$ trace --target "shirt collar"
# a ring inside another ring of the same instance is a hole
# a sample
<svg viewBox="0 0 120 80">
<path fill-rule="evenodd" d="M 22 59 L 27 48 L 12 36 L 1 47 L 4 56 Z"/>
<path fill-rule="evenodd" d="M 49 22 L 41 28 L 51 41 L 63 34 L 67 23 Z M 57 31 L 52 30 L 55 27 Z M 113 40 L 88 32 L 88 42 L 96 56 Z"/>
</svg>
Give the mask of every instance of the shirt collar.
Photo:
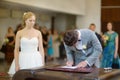
<svg viewBox="0 0 120 80">
<path fill-rule="evenodd" d="M 76 30 L 78 33 L 78 41 L 81 40 L 81 34 L 80 30 Z"/>
<path fill-rule="evenodd" d="M 79 30 L 75 30 L 78 32 L 78 40 L 75 45 L 76 49 L 78 50 L 82 50 L 83 49 L 82 46 L 81 36 L 81 32 Z"/>
</svg>

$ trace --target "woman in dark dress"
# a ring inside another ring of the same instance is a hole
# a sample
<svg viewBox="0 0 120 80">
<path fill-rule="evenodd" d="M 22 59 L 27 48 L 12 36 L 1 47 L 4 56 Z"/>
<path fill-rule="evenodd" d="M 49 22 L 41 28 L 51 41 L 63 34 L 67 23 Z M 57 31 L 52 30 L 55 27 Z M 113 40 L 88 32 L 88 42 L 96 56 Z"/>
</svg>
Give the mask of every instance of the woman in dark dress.
<svg viewBox="0 0 120 80">
<path fill-rule="evenodd" d="M 6 46 L 5 59 L 8 63 L 11 63 L 14 57 L 14 47 L 15 39 L 15 35 L 13 30 L 12 27 L 9 27 L 6 35 L 5 34 Z"/>
</svg>

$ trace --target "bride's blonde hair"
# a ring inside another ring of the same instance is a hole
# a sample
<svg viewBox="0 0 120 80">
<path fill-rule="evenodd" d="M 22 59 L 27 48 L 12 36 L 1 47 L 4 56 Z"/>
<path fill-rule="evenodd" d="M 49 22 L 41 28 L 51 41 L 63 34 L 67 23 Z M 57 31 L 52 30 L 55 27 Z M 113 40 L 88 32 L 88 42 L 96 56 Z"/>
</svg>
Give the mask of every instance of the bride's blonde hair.
<svg viewBox="0 0 120 80">
<path fill-rule="evenodd" d="M 33 16 L 35 16 L 35 18 L 36 18 L 35 14 L 32 12 L 25 12 L 23 15 L 23 26 L 24 28 L 26 24 L 25 21 L 29 18 Z"/>
</svg>

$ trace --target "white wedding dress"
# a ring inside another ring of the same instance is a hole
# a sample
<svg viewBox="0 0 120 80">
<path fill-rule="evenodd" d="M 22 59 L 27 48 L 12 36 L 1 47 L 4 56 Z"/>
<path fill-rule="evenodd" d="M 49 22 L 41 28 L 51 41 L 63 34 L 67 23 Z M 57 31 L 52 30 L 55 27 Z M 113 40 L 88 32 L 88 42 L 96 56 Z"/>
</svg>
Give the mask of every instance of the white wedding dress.
<svg viewBox="0 0 120 80">
<path fill-rule="evenodd" d="M 38 38 L 36 37 L 34 37 L 30 39 L 23 37 L 22 37 L 20 41 L 21 50 L 19 54 L 19 63 L 20 69 L 27 69 L 39 67 L 43 66 L 41 53 L 39 52 L 38 51 Z M 8 74 L 14 74 L 15 72 L 15 61 L 14 59 L 10 67 Z"/>
</svg>

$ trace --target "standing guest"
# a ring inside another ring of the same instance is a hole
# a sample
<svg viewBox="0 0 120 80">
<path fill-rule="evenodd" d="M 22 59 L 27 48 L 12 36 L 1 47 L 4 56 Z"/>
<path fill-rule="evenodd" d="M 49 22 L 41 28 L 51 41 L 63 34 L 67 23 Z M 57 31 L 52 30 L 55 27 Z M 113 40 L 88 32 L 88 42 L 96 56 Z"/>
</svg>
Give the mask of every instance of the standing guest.
<svg viewBox="0 0 120 80">
<path fill-rule="evenodd" d="M 9 27 L 6 35 L 5 34 L 5 39 L 8 40 L 5 45 L 6 45 L 5 56 L 5 60 L 9 63 L 11 63 L 14 57 L 14 47 L 15 39 L 15 35 L 12 27 Z"/>
<path fill-rule="evenodd" d="M 96 32 L 95 31 L 96 27 L 97 26 L 93 23 L 91 23 L 89 27 L 89 29 L 93 31 L 93 33 L 94 31 L 97 37 L 100 42 L 102 47 L 103 47 L 103 43 L 102 36 Z"/>
<path fill-rule="evenodd" d="M 61 32 L 59 36 L 60 40 L 59 51 L 60 55 L 60 59 L 65 59 L 66 57 L 66 53 L 64 45 L 63 36 L 64 36 L 64 32 Z"/>
<path fill-rule="evenodd" d="M 40 26 L 36 23 L 34 26 L 34 28 L 40 31 Z"/>
<path fill-rule="evenodd" d="M 18 24 L 15 31 L 14 30 L 15 36 L 17 32 L 23 28 L 22 25 L 23 24 Z"/>
<path fill-rule="evenodd" d="M 48 56 L 47 57 L 48 61 L 53 60 L 53 56 L 54 52 L 53 47 L 53 37 L 51 31 L 52 30 L 48 30 L 49 35 L 48 36 L 48 43 L 47 54 Z"/>
<path fill-rule="evenodd" d="M 53 37 L 53 42 L 54 54 L 54 58 L 60 58 L 59 50 L 60 40 L 57 30 L 54 30 Z"/>
<path fill-rule="evenodd" d="M 102 52 L 102 48 L 99 41 L 96 36 L 93 32 L 94 31 L 92 31 L 88 29 L 79 29 L 81 30 L 77 29 L 79 30 L 71 30 L 66 32 L 64 36 L 64 44 L 66 52 L 67 57 L 67 61 L 66 65 L 68 66 L 72 66 L 74 65 L 78 67 L 93 67 L 96 61 Z"/>
<path fill-rule="evenodd" d="M 113 27 L 111 22 L 108 22 L 107 25 L 107 30 L 109 31 L 105 32 L 104 36 L 103 34 L 104 45 L 103 54 L 101 63 L 101 67 L 104 68 L 112 68 L 113 60 L 114 58 L 115 60 L 118 56 L 118 33 L 114 31 L 113 32 Z"/>
<path fill-rule="evenodd" d="M 11 65 L 8 73 L 11 74 L 13 74 L 19 70 L 23 69 L 27 69 L 31 68 L 40 67 L 44 65 L 44 52 L 42 42 L 42 37 L 41 32 L 35 29 L 34 30 L 34 26 L 36 18 L 35 14 L 31 12 L 26 12 L 25 14 L 24 12 L 23 19 L 23 24 L 24 28 L 21 30 L 17 32 L 15 44 L 14 57 L 14 59 Z M 21 48 L 21 50 L 19 53 L 19 48 Z"/>
<path fill-rule="evenodd" d="M 43 39 L 43 45 L 45 53 L 45 62 L 47 57 L 47 52 L 48 40 L 48 31 L 46 27 L 45 26 L 41 28 L 41 31 Z"/>
<path fill-rule="evenodd" d="M 97 37 L 99 41 L 101 43 L 102 49 L 103 47 L 103 43 L 102 36 L 96 32 L 95 33 L 96 25 L 93 23 L 91 23 L 89 27 L 89 29 L 93 31 Z M 100 60 L 99 60 L 101 57 L 101 55 L 100 55 L 95 64 L 96 66 L 100 68 L 100 66 L 99 63 L 100 65 Z M 99 66 L 97 66 L 98 64 Z"/>
</svg>

